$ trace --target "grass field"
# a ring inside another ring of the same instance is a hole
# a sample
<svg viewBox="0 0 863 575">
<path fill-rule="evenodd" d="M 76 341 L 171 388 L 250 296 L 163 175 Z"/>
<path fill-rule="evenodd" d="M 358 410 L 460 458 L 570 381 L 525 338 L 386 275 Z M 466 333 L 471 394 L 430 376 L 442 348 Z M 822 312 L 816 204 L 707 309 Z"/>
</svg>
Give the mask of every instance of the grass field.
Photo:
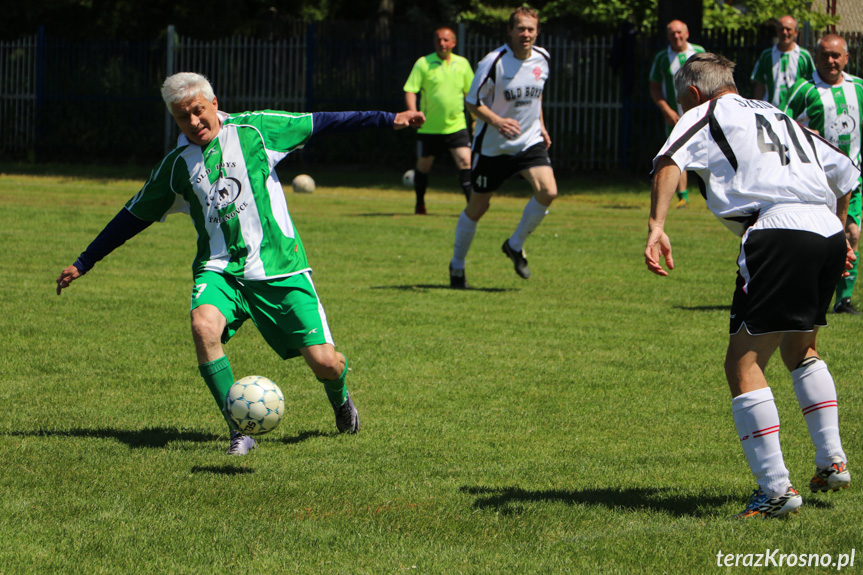
<svg viewBox="0 0 863 575">
<path fill-rule="evenodd" d="M 768 368 L 782 421 L 782 444 L 793 480 L 805 498 L 800 514 L 787 521 L 733 522 L 754 485 L 733 426 L 723 363 L 737 242 L 708 212 L 698 194 L 689 209 L 672 212 L 669 225 L 677 269 L 665 279 L 647 273 L 642 256 L 649 199 L 646 180 L 618 182 L 615 178 L 572 178 L 561 181 L 562 196 L 526 247 L 533 276 L 526 282 L 514 274 L 499 245 L 512 231 L 524 206 L 523 184 L 508 185 L 482 221 L 467 263 L 472 290 L 448 290 L 447 272 L 456 218 L 464 204 L 440 172 L 431 181 L 429 216 L 412 216 L 412 191 L 400 187 L 400 173 L 305 168 L 319 181 L 311 196 L 287 193 L 338 347 L 348 358 L 352 369 L 347 382 L 363 419 L 362 433 L 339 436 L 322 388 L 300 359 L 282 363 L 249 322 L 226 347 L 236 378 L 257 373 L 277 381 L 285 392 L 288 418 L 246 458 L 228 458 L 226 428 L 199 376 L 187 318 L 195 233 L 186 216 L 173 216 L 127 243 L 58 297 L 54 281 L 142 183 L 139 172 L 0 166 L 0 207 L 6 216 L 2 235 L 7 255 L 0 280 L 0 396 L 7 415 L 0 421 L 0 573 L 706 573 L 745 569 L 717 567 L 717 554 L 831 554 L 834 561 L 862 546 L 860 474 L 849 491 L 809 495 L 814 453 L 785 369 L 777 359 Z M 854 474 L 863 447 L 863 319 L 830 316 L 831 326 L 822 332 L 822 352 L 838 384 L 843 442 Z M 836 572 L 836 567 L 777 566 L 759 572 Z M 859 572 L 863 555 L 841 572 Z M 282 170 L 287 181 L 297 168 Z"/>
</svg>

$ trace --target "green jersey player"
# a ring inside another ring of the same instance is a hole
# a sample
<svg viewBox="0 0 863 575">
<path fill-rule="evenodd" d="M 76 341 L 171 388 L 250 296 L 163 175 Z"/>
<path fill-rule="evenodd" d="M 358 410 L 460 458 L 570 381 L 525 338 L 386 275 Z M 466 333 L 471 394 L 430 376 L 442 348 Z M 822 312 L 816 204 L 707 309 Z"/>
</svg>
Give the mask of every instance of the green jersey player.
<svg viewBox="0 0 863 575">
<path fill-rule="evenodd" d="M 768 101 L 782 110 L 787 103 L 792 87 L 798 79 L 809 79 L 814 71 L 814 62 L 810 53 L 795 42 L 798 36 L 798 23 L 793 17 L 786 15 L 779 19 L 777 27 L 777 42 L 775 46 L 764 51 L 756 62 L 751 78 L 755 82 L 754 95 L 755 99 Z"/>
<path fill-rule="evenodd" d="M 346 112 L 299 114 L 268 110 L 229 115 L 221 111 L 207 78 L 195 73 L 179 73 L 165 79 L 161 95 L 182 133 L 177 147 L 156 166 L 147 182 L 71 266 L 64 269 L 57 280 L 57 295 L 122 243 L 174 211 L 188 212 L 198 235 L 191 306 L 192 332 L 201 374 L 224 415 L 226 393 L 235 381 L 222 347 L 247 318 L 253 321 L 269 345 L 283 358 L 302 356 L 323 385 L 336 415 L 339 432 L 356 433 L 360 428 L 359 416 L 346 387 L 347 361 L 335 348 L 323 308 L 314 287 L 304 247 L 290 217 L 274 166 L 291 152 L 304 146 L 312 136 L 367 127 L 420 127 L 425 116 L 420 112 Z M 255 447 L 254 440 L 232 429 L 228 455 L 243 455 Z"/>
<path fill-rule="evenodd" d="M 815 61 L 816 70 L 811 79 L 801 79 L 793 87 L 789 102 L 785 109 L 788 114 L 824 137 L 843 151 L 859 166 L 861 162 L 861 141 L 863 137 L 863 82 L 843 72 L 849 58 L 846 41 L 836 34 L 827 34 L 816 46 Z M 857 276 L 857 262 L 849 275 L 841 280 L 837 286 L 833 311 L 839 313 L 858 314 L 851 301 Z M 845 234 L 854 251 L 858 252 L 861 218 L 861 190 L 859 184 L 851 196 Z"/>
<path fill-rule="evenodd" d="M 673 20 L 666 26 L 666 35 L 668 42 L 668 47 L 654 57 L 649 74 L 651 98 L 659 109 L 669 132 L 678 121 L 683 112 L 679 103 L 673 80 L 675 74 L 686 61 L 696 53 L 701 53 L 705 51 L 703 47 L 688 42 L 689 34 L 687 25 L 679 20 Z M 688 206 L 687 174 L 682 171 L 677 190 L 678 203 L 676 207 L 681 208 Z"/>
</svg>

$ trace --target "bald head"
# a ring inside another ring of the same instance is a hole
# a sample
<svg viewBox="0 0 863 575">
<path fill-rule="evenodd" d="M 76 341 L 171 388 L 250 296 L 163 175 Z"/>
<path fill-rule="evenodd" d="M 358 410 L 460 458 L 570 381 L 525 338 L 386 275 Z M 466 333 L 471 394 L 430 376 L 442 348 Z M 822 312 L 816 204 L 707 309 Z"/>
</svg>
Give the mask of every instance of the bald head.
<svg viewBox="0 0 863 575">
<path fill-rule="evenodd" d="M 777 25 L 777 48 L 781 51 L 789 51 L 793 49 L 795 45 L 799 30 L 797 21 L 791 15 L 787 15 L 780 18 Z"/>
<path fill-rule="evenodd" d="M 672 20 L 666 27 L 666 34 L 669 45 L 674 52 L 684 52 L 688 44 L 689 33 L 687 25 L 683 22 L 679 20 Z"/>
</svg>

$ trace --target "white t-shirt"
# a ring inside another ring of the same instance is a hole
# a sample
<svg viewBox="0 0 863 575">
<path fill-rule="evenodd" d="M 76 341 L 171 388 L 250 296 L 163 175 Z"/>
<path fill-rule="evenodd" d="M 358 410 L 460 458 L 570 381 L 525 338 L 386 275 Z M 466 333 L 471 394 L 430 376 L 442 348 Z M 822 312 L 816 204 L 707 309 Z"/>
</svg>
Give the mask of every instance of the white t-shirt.
<svg viewBox="0 0 863 575">
<path fill-rule="evenodd" d="M 736 94 L 727 94 L 690 110 L 682 116 L 654 161 L 654 168 L 659 157 L 668 156 L 683 170 L 693 170 L 701 179 L 708 208 L 732 231 L 740 236 L 762 210 L 779 203 L 818 205 L 826 206 L 835 213 L 837 198 L 845 195 L 855 187 L 860 171 L 847 156 L 825 140 L 802 127 L 769 103 L 746 99 Z"/>
<path fill-rule="evenodd" d="M 473 152 L 486 156 L 513 155 L 543 141 L 540 121 L 543 89 L 549 74 L 549 53 L 544 49 L 533 45 L 530 57 L 524 60 L 517 59 L 508 45 L 504 45 L 484 57 L 479 63 L 469 92 L 465 99 L 469 103 L 476 106 L 485 105 L 500 117 L 517 119 L 522 131 L 517 138 L 509 140 L 481 120 L 477 120 Z"/>
</svg>

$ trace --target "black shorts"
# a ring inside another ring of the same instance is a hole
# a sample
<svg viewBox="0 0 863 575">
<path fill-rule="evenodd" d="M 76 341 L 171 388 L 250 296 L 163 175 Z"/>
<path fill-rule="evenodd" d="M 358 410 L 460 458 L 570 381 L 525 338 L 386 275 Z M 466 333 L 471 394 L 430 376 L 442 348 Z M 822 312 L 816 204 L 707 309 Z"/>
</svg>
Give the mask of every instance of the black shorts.
<svg viewBox="0 0 863 575">
<path fill-rule="evenodd" d="M 844 233 L 840 232 L 828 237 L 813 232 L 783 229 L 762 229 L 750 231 L 741 248 L 736 288 L 731 306 L 730 333 L 735 334 L 744 326 L 751 335 L 789 331 L 808 332 L 819 326 L 826 326 L 826 313 L 845 264 L 846 242 Z"/>
<path fill-rule="evenodd" d="M 489 156 L 475 155 L 472 168 L 472 175 L 473 191 L 479 193 L 487 193 L 494 192 L 508 179 L 526 169 L 539 166 L 552 166 L 544 143 L 540 142 L 514 155 Z"/>
<path fill-rule="evenodd" d="M 465 129 L 449 134 L 418 134 L 417 147 L 417 156 L 421 157 L 438 156 L 445 155 L 449 149 L 464 147 L 470 147 L 470 138 L 467 130 Z"/>
</svg>

